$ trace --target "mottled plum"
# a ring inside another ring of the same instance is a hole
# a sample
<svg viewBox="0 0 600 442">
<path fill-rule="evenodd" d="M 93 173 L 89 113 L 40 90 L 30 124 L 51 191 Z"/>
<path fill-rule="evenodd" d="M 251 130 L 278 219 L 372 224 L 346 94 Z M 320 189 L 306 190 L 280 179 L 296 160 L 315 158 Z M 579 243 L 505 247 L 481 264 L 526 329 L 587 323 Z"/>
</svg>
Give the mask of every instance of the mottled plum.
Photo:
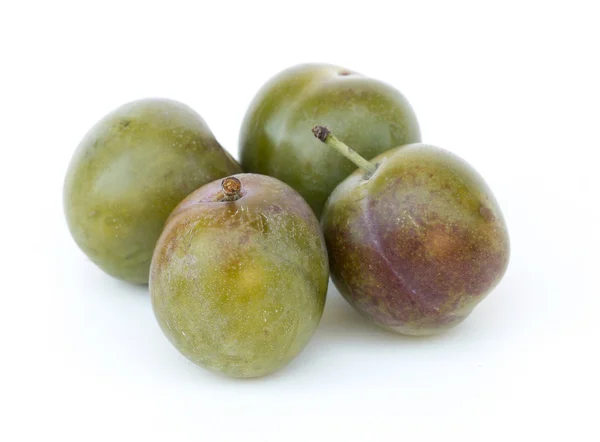
<svg viewBox="0 0 600 442">
<path fill-rule="evenodd" d="M 293 359 L 306 345 L 316 329 L 323 311 L 328 282 L 327 252 L 317 219 L 307 204 L 295 190 L 275 178 L 253 174 L 240 174 L 205 185 L 187 197 L 172 213 L 157 244 L 151 267 L 150 288 L 152 303 L 156 318 L 168 339 L 183 355 L 202 367 L 234 377 L 255 377 L 270 374 Z"/>
<path fill-rule="evenodd" d="M 360 167 L 333 191 L 324 210 L 322 225 L 329 253 L 332 280 L 343 296 L 360 312 L 382 327 L 408 335 L 425 335 L 438 333 L 461 322 L 497 284 L 505 273 L 509 258 L 509 236 L 500 208 L 482 177 L 462 159 L 442 149 L 424 144 L 412 144 L 389 150 L 368 162 L 339 141 L 325 127 L 317 127 L 312 130 L 318 138 L 356 162 Z"/>
</svg>

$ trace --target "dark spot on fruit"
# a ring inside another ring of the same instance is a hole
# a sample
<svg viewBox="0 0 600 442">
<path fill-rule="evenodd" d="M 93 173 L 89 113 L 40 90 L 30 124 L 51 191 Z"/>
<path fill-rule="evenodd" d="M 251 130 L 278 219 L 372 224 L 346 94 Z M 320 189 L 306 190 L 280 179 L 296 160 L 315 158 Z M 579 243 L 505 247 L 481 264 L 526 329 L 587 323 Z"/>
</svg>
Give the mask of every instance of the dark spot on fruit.
<svg viewBox="0 0 600 442">
<path fill-rule="evenodd" d="M 126 128 L 131 124 L 131 120 L 124 119 L 119 122 L 119 127 L 121 130 Z"/>
<path fill-rule="evenodd" d="M 341 76 L 348 76 L 352 73 L 348 71 L 340 71 L 339 74 Z"/>
</svg>

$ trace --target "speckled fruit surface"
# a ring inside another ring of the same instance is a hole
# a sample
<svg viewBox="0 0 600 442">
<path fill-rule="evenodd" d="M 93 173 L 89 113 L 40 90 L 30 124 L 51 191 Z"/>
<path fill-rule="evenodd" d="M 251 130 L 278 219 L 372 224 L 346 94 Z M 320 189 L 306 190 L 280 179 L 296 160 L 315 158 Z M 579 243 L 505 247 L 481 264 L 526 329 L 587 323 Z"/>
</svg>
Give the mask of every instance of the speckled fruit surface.
<svg viewBox="0 0 600 442">
<path fill-rule="evenodd" d="M 429 145 L 413 144 L 390 150 L 370 161 L 380 165 L 369 179 L 362 170 L 357 170 L 334 190 L 324 211 L 322 225 L 329 252 L 332 279 L 343 296 L 359 311 L 382 327 L 405 334 L 422 335 L 439 333 L 461 322 L 496 285 L 505 273 L 509 258 L 509 237 L 501 211 L 492 193 L 480 175 L 460 158 L 444 150 Z"/>
<path fill-rule="evenodd" d="M 64 208 L 70 232 L 78 245 L 89 258 L 105 272 L 117 278 L 134 283 L 147 283 L 152 252 L 168 215 L 183 198 L 202 185 L 225 176 L 241 172 L 241 168 L 219 144 L 202 118 L 186 105 L 166 99 L 144 99 L 124 105 L 104 117 L 87 133 L 75 152 L 67 172 L 64 188 Z"/>
<path fill-rule="evenodd" d="M 183 355 L 202 367 L 234 377 L 256 377 L 272 373 L 294 358 L 306 345 L 316 329 L 323 311 L 328 283 L 327 253 L 318 222 L 310 208 L 296 191 L 275 178 L 253 174 L 234 175 L 240 182 L 218 180 L 202 187 L 187 197 L 172 213 L 158 242 L 151 266 L 150 293 L 156 318 L 167 338 Z"/>
</svg>

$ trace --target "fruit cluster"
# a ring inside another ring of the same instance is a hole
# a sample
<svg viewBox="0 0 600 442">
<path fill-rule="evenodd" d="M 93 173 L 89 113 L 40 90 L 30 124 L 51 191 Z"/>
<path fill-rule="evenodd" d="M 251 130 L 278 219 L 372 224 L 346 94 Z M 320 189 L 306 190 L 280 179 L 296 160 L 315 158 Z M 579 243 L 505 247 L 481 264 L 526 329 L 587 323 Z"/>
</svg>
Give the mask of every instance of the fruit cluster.
<svg viewBox="0 0 600 442">
<path fill-rule="evenodd" d="M 64 190 L 65 213 L 72 236 L 89 258 L 108 274 L 125 281 L 149 285 L 154 314 L 165 335 L 180 352 L 200 366 L 235 377 L 254 377 L 269 374 L 286 364 L 302 350 L 316 330 L 323 311 L 330 272 L 334 284 L 349 303 L 377 325 L 406 335 L 436 334 L 461 322 L 503 277 L 509 260 L 509 238 L 500 208 L 481 176 L 461 159 L 447 151 L 420 143 L 420 131 L 414 112 L 402 94 L 386 84 L 336 66 L 311 64 L 293 67 L 275 76 L 259 91 L 246 114 L 240 134 L 240 165 L 221 147 L 201 117 L 184 104 L 164 99 L 146 99 L 127 104 L 107 115 L 88 132 L 77 149 L 68 170 Z"/>
</svg>

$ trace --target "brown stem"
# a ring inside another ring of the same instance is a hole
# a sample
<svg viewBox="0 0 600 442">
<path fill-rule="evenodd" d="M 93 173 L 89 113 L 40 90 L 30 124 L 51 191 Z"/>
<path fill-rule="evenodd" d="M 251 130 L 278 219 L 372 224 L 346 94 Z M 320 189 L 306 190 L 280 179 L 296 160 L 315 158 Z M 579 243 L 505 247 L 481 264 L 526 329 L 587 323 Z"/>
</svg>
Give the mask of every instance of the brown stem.
<svg viewBox="0 0 600 442">
<path fill-rule="evenodd" d="M 242 186 L 240 180 L 234 177 L 228 177 L 223 180 L 221 184 L 223 195 L 224 195 L 221 201 L 235 201 L 241 197 L 241 192 Z"/>
</svg>

